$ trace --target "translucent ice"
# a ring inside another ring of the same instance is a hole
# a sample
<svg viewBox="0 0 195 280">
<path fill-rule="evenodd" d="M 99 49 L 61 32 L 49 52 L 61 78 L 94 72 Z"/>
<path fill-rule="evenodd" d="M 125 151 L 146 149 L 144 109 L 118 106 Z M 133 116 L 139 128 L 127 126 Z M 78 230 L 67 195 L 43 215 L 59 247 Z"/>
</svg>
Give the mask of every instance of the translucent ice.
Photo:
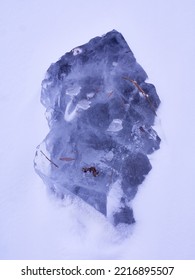
<svg viewBox="0 0 195 280">
<path fill-rule="evenodd" d="M 132 52 L 121 34 L 114 30 L 101 37 L 97 37 L 65 54 L 60 60 L 50 66 L 42 83 L 41 102 L 46 108 L 46 117 L 51 131 L 37 148 L 34 163 L 36 171 L 41 177 L 49 188 L 58 196 L 62 198 L 66 195 L 76 195 L 105 215 L 115 224 L 122 223 L 132 224 L 134 220 L 133 212 L 130 206 L 130 202 L 135 195 L 139 186 L 152 168 L 147 156 L 159 147 L 160 139 L 152 127 L 160 100 L 153 85 L 145 82 L 147 76 L 144 70 L 137 62 Z M 112 202 L 117 199 L 117 203 Z"/>
</svg>

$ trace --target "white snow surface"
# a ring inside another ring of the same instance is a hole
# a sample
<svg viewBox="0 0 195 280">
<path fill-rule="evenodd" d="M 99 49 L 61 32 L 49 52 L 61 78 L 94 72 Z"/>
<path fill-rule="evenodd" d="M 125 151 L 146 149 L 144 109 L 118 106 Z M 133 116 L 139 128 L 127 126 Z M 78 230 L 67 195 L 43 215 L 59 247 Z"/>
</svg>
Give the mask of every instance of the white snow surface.
<svg viewBox="0 0 195 280">
<path fill-rule="evenodd" d="M 1 131 L 0 144 L 0 259 L 195 259 L 195 181 L 194 177 L 195 135 L 195 85 L 194 81 L 195 51 L 195 2 L 191 0 L 161 0 L 135 1 L 127 0 L 87 1 L 47 0 L 22 1 L 9 0 L 0 2 L 0 35 L 1 39 L 0 74 L 0 127 Z M 44 114 L 45 110 L 40 103 L 41 82 L 48 67 L 66 52 L 89 41 L 93 37 L 104 34 L 112 29 L 116 29 L 123 34 L 138 61 L 146 71 L 150 79 L 148 81 L 154 83 L 162 102 L 157 117 L 155 128 L 162 139 L 161 149 L 150 156 L 153 168 L 140 188 L 132 203 L 137 223 L 132 227 L 122 225 L 115 228 L 100 214 L 91 207 L 78 199 L 73 200 L 69 197 L 61 201 L 50 194 L 33 168 L 33 160 L 36 147 L 48 133 L 48 127 Z"/>
</svg>

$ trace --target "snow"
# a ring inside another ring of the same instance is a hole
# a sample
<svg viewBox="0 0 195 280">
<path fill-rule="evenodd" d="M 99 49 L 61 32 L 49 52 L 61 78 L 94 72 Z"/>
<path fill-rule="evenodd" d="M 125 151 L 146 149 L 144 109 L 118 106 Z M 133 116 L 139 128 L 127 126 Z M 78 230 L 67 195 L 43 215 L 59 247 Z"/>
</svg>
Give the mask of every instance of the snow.
<svg viewBox="0 0 195 280">
<path fill-rule="evenodd" d="M 194 122 L 195 118 L 194 105 L 195 83 L 194 85 L 195 43 L 194 39 L 195 21 L 194 17 L 195 5 L 193 0 L 179 1 L 161 1 L 150 0 L 146 2 L 139 0 L 135 2 L 126 0 L 122 2 L 117 0 L 99 1 L 45 1 L 9 1 L 0 2 L 0 24 L 1 42 L 0 74 L 1 78 L 0 91 L 0 125 L 1 129 L 0 170 L 1 187 L 0 192 L 0 259 L 195 259 L 195 206 L 194 202 L 195 192 L 194 174 L 195 134 Z M 161 149 L 150 156 L 153 168 L 140 188 L 132 204 L 137 222 L 133 228 L 122 226 L 115 229 L 104 217 L 78 199 L 73 200 L 68 196 L 62 202 L 51 195 L 33 169 L 33 160 L 36 147 L 48 132 L 47 123 L 44 116 L 44 109 L 39 100 L 40 96 L 41 82 L 49 65 L 66 52 L 96 36 L 103 34 L 115 28 L 123 34 L 139 62 L 144 68 L 155 85 L 162 102 L 158 115 L 155 128 L 162 139 Z"/>
</svg>

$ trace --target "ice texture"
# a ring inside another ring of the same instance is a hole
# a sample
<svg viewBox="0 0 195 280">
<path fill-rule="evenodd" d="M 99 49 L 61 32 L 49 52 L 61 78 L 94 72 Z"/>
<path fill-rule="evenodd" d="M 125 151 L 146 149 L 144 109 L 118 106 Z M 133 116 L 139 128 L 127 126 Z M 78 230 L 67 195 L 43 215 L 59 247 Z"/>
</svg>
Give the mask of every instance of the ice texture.
<svg viewBox="0 0 195 280">
<path fill-rule="evenodd" d="M 87 44 L 80 46 L 65 54 L 55 63 L 51 64 L 42 83 L 41 102 L 46 108 L 46 116 L 50 130 L 47 136 L 37 148 L 34 163 L 35 169 L 45 183 L 60 199 L 68 195 L 77 196 L 106 216 L 114 224 L 125 223 L 130 224 L 135 222 L 131 202 L 137 192 L 139 186 L 152 168 L 147 155 L 159 149 L 160 139 L 152 127 L 160 101 L 155 89 L 154 85 L 145 82 L 147 74 L 137 62 L 131 50 L 121 34 L 114 30 L 105 35 L 91 39 Z"/>
</svg>

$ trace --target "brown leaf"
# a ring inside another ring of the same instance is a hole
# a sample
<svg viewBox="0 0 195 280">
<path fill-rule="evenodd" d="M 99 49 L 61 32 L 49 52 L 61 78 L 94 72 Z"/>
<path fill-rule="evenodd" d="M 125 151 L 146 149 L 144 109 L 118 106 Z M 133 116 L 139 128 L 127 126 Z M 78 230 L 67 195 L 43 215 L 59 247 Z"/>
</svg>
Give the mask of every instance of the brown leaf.
<svg viewBox="0 0 195 280">
<path fill-rule="evenodd" d="M 71 161 L 76 159 L 74 158 L 67 157 L 64 157 L 60 158 L 60 160 L 65 161 Z"/>
</svg>

